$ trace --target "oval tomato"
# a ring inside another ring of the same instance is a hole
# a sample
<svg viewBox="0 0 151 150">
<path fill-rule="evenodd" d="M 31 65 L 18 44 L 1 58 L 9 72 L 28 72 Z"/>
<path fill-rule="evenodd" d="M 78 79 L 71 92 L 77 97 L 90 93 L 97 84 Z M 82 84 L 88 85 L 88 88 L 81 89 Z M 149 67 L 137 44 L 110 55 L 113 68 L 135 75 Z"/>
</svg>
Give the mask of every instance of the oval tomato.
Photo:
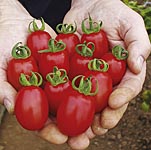
<svg viewBox="0 0 151 150">
<path fill-rule="evenodd" d="M 54 71 L 51 73 L 47 74 L 46 79 L 47 77 L 47 81 L 44 87 L 44 90 L 47 96 L 49 104 L 50 112 L 54 115 L 56 115 L 58 108 L 59 107 L 61 102 L 65 99 L 66 99 L 67 94 L 68 94 L 72 89 L 71 83 L 67 76 L 66 71 L 63 69 L 59 69 L 56 67 L 54 67 Z"/>
<path fill-rule="evenodd" d="M 54 65 L 55 66 L 59 67 L 57 68 L 65 69 L 67 72 L 68 74 L 69 70 L 69 62 L 68 53 L 65 49 L 65 44 L 61 41 L 55 41 L 54 39 L 50 39 L 49 48 L 48 50 L 44 50 L 40 51 L 39 59 L 38 62 L 39 66 L 39 70 L 45 80 L 47 74 L 50 72 L 53 72 Z"/>
<path fill-rule="evenodd" d="M 88 64 L 91 59 L 92 59 L 94 50 L 94 44 L 90 42 L 88 43 L 84 42 L 83 44 L 78 44 L 76 47 L 76 51 L 72 56 L 69 63 L 69 68 L 70 66 L 69 73 L 69 77 L 71 81 L 75 76 L 80 75 L 81 75 L 85 72 L 89 70 L 88 68 Z M 90 46 L 91 48 L 88 47 Z"/>
<path fill-rule="evenodd" d="M 127 66 L 126 59 L 128 56 L 128 52 L 123 49 L 122 47 L 116 46 L 112 49 L 112 53 L 110 52 L 106 53 L 103 57 L 102 55 L 102 59 L 106 61 L 109 65 L 109 68 L 107 72 L 109 73 L 112 78 L 113 82 L 113 86 L 117 85 L 118 84 L 119 84 L 123 77 L 126 71 Z M 116 55 L 118 52 L 118 56 Z"/>
<path fill-rule="evenodd" d="M 21 43 L 17 43 L 14 47 L 12 51 L 13 55 L 14 58 L 9 61 L 7 68 L 7 78 L 9 83 L 17 90 L 19 90 L 22 86 L 19 81 L 20 74 L 23 73 L 27 75 L 31 75 L 31 71 L 36 72 L 38 71 L 38 68 L 35 60 L 31 55 L 30 57 L 30 53 L 28 47 L 19 45 Z"/>
<path fill-rule="evenodd" d="M 85 24 L 84 24 L 87 19 L 84 19 L 82 23 L 82 29 L 83 33 L 81 37 L 81 42 L 83 43 L 84 41 L 89 42 L 93 42 L 95 46 L 94 55 L 93 53 L 93 58 L 101 58 L 101 56 L 102 56 L 106 53 L 108 52 L 109 48 L 108 43 L 108 39 L 106 34 L 105 31 L 104 32 L 101 28 L 101 26 L 98 22 L 97 26 L 94 27 L 93 24 L 97 25 L 96 24 L 96 21 L 94 24 L 91 17 L 89 15 L 89 19 L 90 29 L 86 29 Z"/>
<path fill-rule="evenodd" d="M 43 19 L 41 18 L 42 25 L 41 29 L 38 29 L 37 25 L 34 24 L 36 24 L 34 19 L 33 22 L 30 23 L 30 24 L 32 23 L 33 25 L 33 31 L 29 30 L 32 32 L 28 35 L 27 40 L 27 45 L 30 49 L 31 50 L 31 54 L 36 60 L 37 62 L 38 60 L 38 55 L 39 55 L 38 51 L 41 50 L 48 49 L 48 41 L 50 40 L 51 36 L 48 32 L 44 31 L 45 27 L 45 24 Z M 30 26 L 29 24 L 29 28 L 30 30 Z"/>
<path fill-rule="evenodd" d="M 62 40 L 66 45 L 66 50 L 67 50 L 69 54 L 69 58 L 75 53 L 75 49 L 76 45 L 80 43 L 79 37 L 75 34 L 77 28 L 75 27 L 71 24 L 67 25 L 68 24 L 58 24 L 56 28 L 57 32 L 59 33 L 56 37 L 56 39 L 57 41 Z M 61 26 L 61 30 L 60 28 Z"/>
<path fill-rule="evenodd" d="M 57 123 L 58 127 L 62 133 L 67 135 L 70 136 L 75 136 L 80 134 L 86 131 L 91 124 L 93 120 L 95 110 L 95 106 L 94 101 L 91 96 L 86 96 L 83 94 L 78 93 L 80 92 L 75 91 L 69 92 L 71 93 L 67 95 L 64 100 L 60 105 L 58 109 L 57 116 Z"/>
<path fill-rule="evenodd" d="M 106 72 L 105 72 L 101 69 L 100 68 L 103 64 L 103 68 L 105 64 L 106 66 L 106 62 L 101 63 L 101 60 L 97 59 L 95 59 L 91 61 L 96 63 L 94 64 L 96 64 L 96 68 L 90 68 L 93 70 L 90 70 L 84 73 L 84 74 L 86 77 L 91 76 L 92 78 L 92 91 L 94 86 L 95 89 L 96 85 L 96 81 L 97 79 L 98 87 L 98 91 L 96 95 L 94 96 L 95 98 L 96 103 L 95 108 L 95 112 L 99 112 L 103 110 L 106 106 L 107 108 L 108 103 L 108 99 L 112 91 L 112 79 L 110 75 Z M 97 70 L 97 67 L 100 69 Z M 92 67 L 94 66 L 93 64 Z M 98 62 L 94 62 L 96 61 Z"/>
<path fill-rule="evenodd" d="M 27 86 L 29 87 L 24 87 L 17 93 L 15 107 L 15 114 L 18 121 L 22 126 L 24 128 L 30 130 L 37 130 L 41 129 L 44 125 L 48 118 L 48 101 L 46 96 L 44 92 L 41 88 L 34 86 Z"/>
</svg>

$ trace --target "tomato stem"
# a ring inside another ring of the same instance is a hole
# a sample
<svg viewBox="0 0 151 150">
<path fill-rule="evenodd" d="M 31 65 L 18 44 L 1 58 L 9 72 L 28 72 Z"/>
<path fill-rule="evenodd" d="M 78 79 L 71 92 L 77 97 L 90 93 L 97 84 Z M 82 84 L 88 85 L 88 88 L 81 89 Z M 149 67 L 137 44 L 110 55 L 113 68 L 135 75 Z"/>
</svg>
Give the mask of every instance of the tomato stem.
<svg viewBox="0 0 151 150">
<path fill-rule="evenodd" d="M 41 22 L 41 27 L 39 28 L 34 18 L 33 21 L 30 22 L 28 28 L 28 32 L 33 33 L 31 32 L 40 31 L 38 30 L 44 31 L 45 29 L 45 23 L 43 18 L 42 17 L 39 19 Z M 32 29 L 31 27 L 32 24 Z"/>
<path fill-rule="evenodd" d="M 38 51 L 39 53 L 52 52 L 53 52 L 53 53 L 62 51 L 66 48 L 66 44 L 62 41 L 60 41 L 62 40 L 58 41 L 54 39 L 50 39 L 48 43 L 48 49 Z"/>
<path fill-rule="evenodd" d="M 56 31 L 59 33 L 67 34 L 71 33 L 75 33 L 77 29 L 77 25 L 75 21 L 75 26 L 72 24 L 58 24 L 56 27 Z"/>
<path fill-rule="evenodd" d="M 112 48 L 112 54 L 119 60 L 124 60 L 128 58 L 128 51 L 123 48 L 119 45 L 118 45 Z"/>
<path fill-rule="evenodd" d="M 86 42 L 85 40 L 83 44 L 80 44 L 76 45 L 76 52 L 82 56 L 87 57 L 92 57 L 93 55 L 93 54 L 95 47 L 94 43 L 90 42 L 86 43 Z M 90 46 L 92 48 L 89 48 L 89 44 Z"/>
<path fill-rule="evenodd" d="M 96 22 L 93 21 L 89 13 L 89 18 L 84 19 L 82 22 L 82 29 L 83 33 L 87 34 L 96 33 L 94 32 L 99 32 L 102 26 L 102 20 L 100 23 Z M 86 27 L 85 23 L 88 19 L 89 24 L 89 28 Z"/>
<path fill-rule="evenodd" d="M 94 59 L 89 61 L 88 66 L 89 70 L 99 71 L 102 72 L 106 72 L 107 71 L 109 67 L 108 63 L 101 59 L 94 58 Z"/>
<path fill-rule="evenodd" d="M 41 75 L 37 72 L 31 72 L 31 76 L 23 74 L 22 72 L 19 79 L 19 83 L 20 81 L 21 85 L 26 86 L 33 86 L 31 85 L 36 86 L 40 86 L 42 84 L 43 80 Z"/>
<path fill-rule="evenodd" d="M 16 43 L 12 50 L 12 57 L 16 59 L 25 59 L 29 57 L 30 57 L 31 53 L 30 49 L 25 45 L 22 45 L 22 42 L 18 42 L 17 45 Z"/>
<path fill-rule="evenodd" d="M 98 93 L 98 85 L 99 87 L 98 82 L 96 78 L 96 88 L 94 92 L 90 92 L 92 91 L 92 82 L 91 81 L 92 77 L 90 76 L 85 79 L 85 76 L 81 75 L 79 75 L 75 77 L 74 78 L 72 81 L 72 85 L 73 89 L 74 89 L 81 93 L 85 95 L 94 96 Z M 80 82 L 77 88 L 76 84 L 76 79 L 77 81 L 80 77 Z"/>
<path fill-rule="evenodd" d="M 51 85 L 56 86 L 60 84 L 65 83 L 69 80 L 65 69 L 58 69 L 55 65 L 52 73 L 48 73 L 46 76 L 47 81 L 51 83 Z"/>
</svg>

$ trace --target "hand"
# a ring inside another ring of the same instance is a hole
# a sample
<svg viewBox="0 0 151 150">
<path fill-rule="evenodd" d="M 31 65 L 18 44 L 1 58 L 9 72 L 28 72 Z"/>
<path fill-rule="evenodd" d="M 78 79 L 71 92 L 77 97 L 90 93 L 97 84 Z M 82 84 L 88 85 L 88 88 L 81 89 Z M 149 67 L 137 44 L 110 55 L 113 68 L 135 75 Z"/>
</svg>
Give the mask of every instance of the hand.
<svg viewBox="0 0 151 150">
<path fill-rule="evenodd" d="M 70 146 L 74 149 L 82 149 L 86 148 L 89 144 L 89 139 L 95 136 L 95 134 L 100 135 L 104 134 L 107 130 L 112 128 L 116 126 L 119 121 L 128 107 L 128 103 L 141 91 L 145 78 L 146 72 L 146 63 L 145 61 L 149 54 L 150 53 L 151 47 L 147 33 L 144 24 L 143 20 L 140 15 L 135 12 L 129 8 L 119 0 L 105 1 L 107 0 L 98 0 L 92 1 L 86 0 L 80 1 L 82 0 L 72 0 L 72 5 L 70 10 L 65 17 L 64 20 L 65 23 L 71 23 L 75 21 L 80 25 L 83 19 L 88 17 L 88 13 L 90 13 L 91 17 L 95 20 L 103 22 L 103 30 L 106 31 L 109 40 L 110 48 L 114 47 L 116 45 L 121 45 L 125 47 L 129 51 L 128 64 L 129 68 L 128 68 L 126 73 L 120 84 L 116 87 L 110 96 L 109 101 L 109 105 L 102 113 L 95 116 L 94 121 L 92 126 L 86 133 L 74 138 L 70 138 L 68 142 Z M 82 34 L 81 27 L 82 26 L 78 26 L 78 35 Z M 80 16 L 76 15 L 80 13 Z"/>
<path fill-rule="evenodd" d="M 0 22 L 0 69 L 0 95 L 0 103 L 4 105 L 7 109 L 9 113 L 13 113 L 14 109 L 15 99 L 16 92 L 14 88 L 7 82 L 7 78 L 6 74 L 7 64 L 8 62 L 11 58 L 11 52 L 12 48 L 17 42 L 21 42 L 25 43 L 28 32 L 28 25 L 33 19 L 28 13 L 21 5 L 17 0 L 2 0 L 0 4 L 0 15 L 1 13 Z M 46 29 L 54 38 L 56 34 L 55 33 L 47 24 L 46 27 Z"/>
<path fill-rule="evenodd" d="M 7 81 L 7 77 L 6 72 L 8 63 L 11 58 L 11 54 L 12 48 L 17 42 L 21 42 L 25 43 L 28 32 L 27 33 L 29 23 L 34 20 L 33 19 L 17 0 L 2 0 L 0 4 L 0 12 L 1 16 L 0 21 L 0 68 L 0 96 L 0 103 L 4 105 L 7 109 L 10 114 L 13 114 L 14 110 L 15 100 L 16 91 Z M 51 142 L 57 144 L 63 143 L 67 141 L 67 136 L 61 134 L 55 124 L 49 118 L 48 120 L 45 126 L 47 126 L 40 132 L 46 131 L 48 128 L 49 130 L 45 136 L 44 134 L 43 138 L 46 139 L 48 135 L 51 139 Z M 56 37 L 56 33 L 46 24 L 45 23 L 46 31 L 49 32 L 52 37 Z M 50 131 L 54 137 L 55 138 L 51 138 L 51 134 L 49 134 Z M 38 19 L 36 22 L 38 23 Z"/>
</svg>

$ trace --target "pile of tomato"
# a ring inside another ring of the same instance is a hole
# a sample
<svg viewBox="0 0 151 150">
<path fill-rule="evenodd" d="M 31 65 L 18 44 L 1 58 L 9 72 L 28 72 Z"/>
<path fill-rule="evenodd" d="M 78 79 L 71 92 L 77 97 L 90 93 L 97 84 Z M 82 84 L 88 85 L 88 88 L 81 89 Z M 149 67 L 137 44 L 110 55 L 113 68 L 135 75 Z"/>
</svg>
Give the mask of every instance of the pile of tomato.
<svg viewBox="0 0 151 150">
<path fill-rule="evenodd" d="M 34 19 L 29 25 L 29 34 L 25 45 L 19 41 L 12 49 L 12 59 L 9 61 L 7 71 L 7 77 L 8 81 L 17 91 L 15 107 L 15 114 L 18 121 L 25 129 L 32 130 L 39 130 L 44 126 L 49 116 L 56 117 L 56 122 L 59 129 L 62 133 L 71 136 L 75 136 L 86 131 L 91 125 L 95 114 L 101 112 L 108 104 L 108 99 L 114 87 L 119 84 L 125 73 L 127 65 L 126 64 L 126 60 L 128 53 L 125 49 L 118 45 L 114 47 L 110 50 L 106 33 L 101 28 L 101 23 L 94 22 L 90 16 L 86 19 L 84 19 L 81 26 L 83 33 L 80 38 L 75 32 L 77 31 L 77 26 L 70 24 L 59 24 L 55 27 L 58 33 L 54 40 L 49 33 L 45 31 L 45 24 L 43 19 L 41 18 L 42 25 L 40 29 Z"/>
</svg>

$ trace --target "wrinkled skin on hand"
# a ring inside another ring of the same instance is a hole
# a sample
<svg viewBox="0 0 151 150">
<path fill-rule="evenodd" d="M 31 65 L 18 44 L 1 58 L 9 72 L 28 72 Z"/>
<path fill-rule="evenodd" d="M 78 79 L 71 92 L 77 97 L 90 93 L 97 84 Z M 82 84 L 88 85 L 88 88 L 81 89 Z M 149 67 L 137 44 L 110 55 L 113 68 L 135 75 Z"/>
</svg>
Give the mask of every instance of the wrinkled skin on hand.
<svg viewBox="0 0 151 150">
<path fill-rule="evenodd" d="M 17 42 L 21 42 L 24 44 L 25 44 L 27 35 L 28 35 L 28 25 L 33 19 L 29 14 L 21 5 L 18 1 L 10 0 L 2 0 L 0 4 L 0 84 L 0 103 L 5 105 L 9 113 L 13 113 L 14 109 L 14 100 L 16 93 L 15 89 L 7 82 L 7 78 L 6 74 L 7 64 L 8 62 L 11 58 L 11 52 L 12 48 Z M 47 25 L 46 26 L 46 30 L 51 33 L 54 37 L 55 36 L 55 32 Z"/>
<path fill-rule="evenodd" d="M 140 15 L 135 12 L 126 6 L 125 4 L 118 0 L 107 1 L 105 0 L 96 0 L 92 1 L 86 0 L 80 1 L 82 0 L 72 0 L 72 6 L 70 10 L 65 17 L 64 20 L 65 23 L 70 23 L 76 21 L 79 25 L 83 19 L 88 17 L 88 12 L 94 20 L 103 22 L 102 28 L 107 34 L 109 41 L 110 49 L 116 45 L 121 45 L 126 48 L 129 52 L 128 62 L 128 68 L 124 77 L 121 82 L 114 90 L 110 96 L 109 101 L 109 106 L 101 113 L 96 115 L 92 126 L 85 134 L 85 136 L 83 135 L 69 139 L 69 145 L 74 149 L 84 149 L 89 143 L 88 141 L 96 134 L 101 135 L 107 132 L 107 130 L 112 128 L 116 126 L 126 110 L 128 106 L 129 101 L 131 101 L 141 90 L 145 79 L 146 71 L 146 61 L 145 61 L 149 54 L 151 50 L 151 46 L 144 24 L 143 20 Z M 78 26 L 78 35 L 82 34 L 81 28 L 82 27 Z"/>
</svg>

